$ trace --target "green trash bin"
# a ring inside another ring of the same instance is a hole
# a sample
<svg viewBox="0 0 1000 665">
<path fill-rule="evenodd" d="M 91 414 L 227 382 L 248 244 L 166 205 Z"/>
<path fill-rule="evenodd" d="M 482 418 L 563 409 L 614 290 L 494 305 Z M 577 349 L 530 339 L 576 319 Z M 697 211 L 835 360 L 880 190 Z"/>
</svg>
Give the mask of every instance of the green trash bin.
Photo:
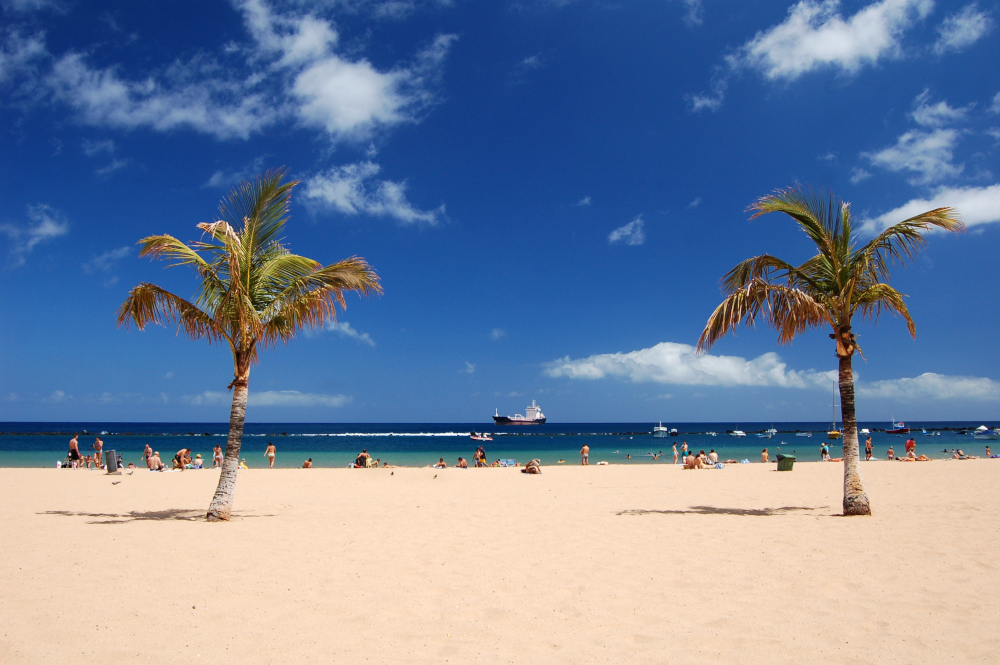
<svg viewBox="0 0 1000 665">
<path fill-rule="evenodd" d="M 796 457 L 793 455 L 778 454 L 776 458 L 777 460 L 777 471 L 789 471 L 793 470 L 793 467 Z"/>
</svg>

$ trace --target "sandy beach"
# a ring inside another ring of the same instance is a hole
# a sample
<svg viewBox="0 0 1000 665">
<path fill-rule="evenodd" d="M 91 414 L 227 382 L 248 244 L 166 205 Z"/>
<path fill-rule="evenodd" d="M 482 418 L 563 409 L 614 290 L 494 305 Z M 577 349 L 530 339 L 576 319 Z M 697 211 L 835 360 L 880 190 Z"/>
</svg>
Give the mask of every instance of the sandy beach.
<svg viewBox="0 0 1000 665">
<path fill-rule="evenodd" d="M 733 465 L 723 470 L 685 471 L 673 466 L 547 466 L 539 477 L 509 469 L 252 470 L 240 473 L 234 522 L 214 525 L 201 520 L 218 477 L 214 471 L 113 476 L 91 471 L 0 469 L 0 494 L 4 507 L 0 557 L 2 583 L 0 662 L 7 663 L 707 663 L 994 663 L 1000 653 L 1000 565 L 997 561 L 1000 460 L 915 463 L 877 462 L 862 465 L 874 511 L 872 518 L 841 518 L 841 464 L 807 463 L 781 474 L 770 464 Z"/>
</svg>

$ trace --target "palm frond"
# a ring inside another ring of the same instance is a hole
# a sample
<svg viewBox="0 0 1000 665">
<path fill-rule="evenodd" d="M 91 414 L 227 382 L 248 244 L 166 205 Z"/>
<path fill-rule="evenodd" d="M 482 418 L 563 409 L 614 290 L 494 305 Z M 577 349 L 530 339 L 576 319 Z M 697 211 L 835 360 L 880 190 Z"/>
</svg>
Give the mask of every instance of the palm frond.
<svg viewBox="0 0 1000 665">
<path fill-rule="evenodd" d="M 966 226 L 960 221 L 957 210 L 947 207 L 942 207 L 920 214 L 902 221 L 887 228 L 857 251 L 854 261 L 860 266 L 870 266 L 883 281 L 889 279 L 889 267 L 898 263 L 901 267 L 913 259 L 916 253 L 927 244 L 922 232 L 934 227 L 955 233 L 964 233 Z"/>
<path fill-rule="evenodd" d="M 194 304 L 154 284 L 142 283 L 132 289 L 124 302 L 119 308 L 117 315 L 117 326 L 127 328 L 133 323 L 141 331 L 146 325 L 153 324 L 166 326 L 176 322 L 181 330 L 191 339 L 207 339 L 211 342 L 228 338 L 225 333 L 208 314 L 200 309 Z"/>
<path fill-rule="evenodd" d="M 859 313 L 864 319 L 877 322 L 883 310 L 886 310 L 901 317 L 906 321 L 908 332 L 915 338 L 915 324 L 910 315 L 903 299 L 905 296 L 889 285 L 882 283 L 875 283 L 857 293 L 853 304 L 855 312 Z"/>
</svg>

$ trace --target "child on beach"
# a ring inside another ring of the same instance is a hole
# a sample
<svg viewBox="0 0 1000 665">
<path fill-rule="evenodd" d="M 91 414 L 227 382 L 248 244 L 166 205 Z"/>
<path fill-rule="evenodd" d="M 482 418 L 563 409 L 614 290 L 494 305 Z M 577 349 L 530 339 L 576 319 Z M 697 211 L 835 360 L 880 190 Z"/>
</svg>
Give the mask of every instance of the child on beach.
<svg viewBox="0 0 1000 665">
<path fill-rule="evenodd" d="M 761 462 L 766 464 L 769 460 L 768 450 L 769 449 L 765 448 L 762 450 L 761 457 Z"/>
</svg>

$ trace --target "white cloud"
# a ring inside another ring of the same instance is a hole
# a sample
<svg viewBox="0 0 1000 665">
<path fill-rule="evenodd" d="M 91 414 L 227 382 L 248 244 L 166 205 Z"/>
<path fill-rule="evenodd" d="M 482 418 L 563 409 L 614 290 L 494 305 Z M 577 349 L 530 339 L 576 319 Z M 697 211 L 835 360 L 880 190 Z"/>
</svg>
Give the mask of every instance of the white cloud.
<svg viewBox="0 0 1000 665">
<path fill-rule="evenodd" d="M 187 128 L 220 139 L 245 139 L 281 121 L 297 119 L 304 126 L 321 128 L 332 141 L 365 139 L 378 129 L 419 120 L 419 114 L 435 100 L 427 88 L 436 81 L 455 35 L 439 35 L 407 65 L 382 72 L 365 59 L 352 60 L 334 52 L 339 38 L 331 23 L 311 14 L 274 13 L 263 0 L 244 0 L 238 3 L 253 41 L 247 47 L 232 42 L 222 51 L 223 62 L 206 53 L 173 63 L 138 80 L 123 78 L 118 67 L 93 68 L 81 53 L 68 52 L 57 59 L 43 82 L 54 98 L 76 109 L 78 121 L 89 125 L 129 129 L 147 127 L 163 132 Z M 40 36 L 17 47 L 5 46 L 0 59 L 0 80 L 16 65 L 45 52 Z"/>
<path fill-rule="evenodd" d="M 19 226 L 10 224 L 0 225 L 0 231 L 10 238 L 10 251 L 14 265 L 18 266 L 25 263 L 26 257 L 38 244 L 66 234 L 69 230 L 69 224 L 60 213 L 49 206 L 44 204 L 28 206 L 28 216 L 30 223 L 24 226 Z"/>
<path fill-rule="evenodd" d="M 420 224 L 435 226 L 445 217 L 445 205 L 431 210 L 421 210 L 413 206 L 406 198 L 406 183 L 375 179 L 382 168 L 370 160 L 328 169 L 306 180 L 304 196 L 308 199 L 316 201 L 347 215 L 365 214 L 393 218 L 403 225 Z"/>
<path fill-rule="evenodd" d="M 1000 401 L 1000 383 L 987 378 L 942 375 L 933 373 L 925 373 L 916 377 L 877 381 L 870 384 L 859 384 L 856 389 L 858 396 L 865 398 L 884 398 L 902 401 L 921 399 L 955 399 L 985 401 Z"/>
<path fill-rule="evenodd" d="M 942 128 L 931 131 L 911 130 L 898 137 L 897 144 L 877 152 L 864 154 L 874 165 L 894 172 L 907 171 L 919 174 L 909 181 L 914 184 L 927 184 L 957 176 L 963 171 L 965 165 L 953 163 L 953 149 L 960 135 L 959 130 Z"/>
<path fill-rule="evenodd" d="M 33 62 L 46 56 L 47 52 L 43 33 L 38 33 L 26 36 L 15 30 L 11 29 L 0 34 L 0 77 L 0 84 L 31 67 Z"/>
<path fill-rule="evenodd" d="M 941 188 L 929 199 L 915 199 L 874 219 L 864 221 L 862 231 L 872 234 L 879 232 L 889 226 L 927 211 L 942 207 L 951 207 L 957 209 L 963 222 L 969 227 L 984 224 L 1000 222 L 1000 184 L 983 187 Z"/>
<path fill-rule="evenodd" d="M 623 226 L 616 229 L 609 234 L 608 239 L 610 244 L 623 243 L 632 246 L 642 245 L 645 241 L 644 222 L 642 215 L 638 215 L 634 220 Z"/>
<path fill-rule="evenodd" d="M 344 337 L 356 340 L 359 343 L 367 345 L 374 348 L 376 343 L 367 332 L 362 333 L 353 328 L 349 322 L 343 321 L 333 322 L 335 321 L 326 321 L 324 329 L 328 331 L 335 332 Z"/>
<path fill-rule="evenodd" d="M 507 333 L 505 330 L 498 328 L 494 328 L 490 334 L 490 338 L 495 341 L 502 339 L 507 337 Z"/>
<path fill-rule="evenodd" d="M 697 112 L 704 110 L 713 111 L 717 111 L 722 105 L 728 85 L 728 80 L 727 75 L 719 73 L 712 82 L 710 92 L 697 94 L 690 94 L 685 97 L 689 104 L 692 111 Z"/>
<path fill-rule="evenodd" d="M 117 262 L 131 255 L 134 249 L 127 246 L 116 249 L 107 251 L 95 257 L 90 261 L 84 264 L 83 268 L 86 273 L 107 272 L 111 270 Z"/>
<path fill-rule="evenodd" d="M 251 390 L 248 396 L 248 406 L 255 407 L 266 407 L 270 406 L 285 407 L 324 407 L 338 408 L 351 402 L 353 398 L 349 396 L 306 393 L 292 390 L 255 392 Z M 194 406 L 206 406 L 228 404 L 232 401 L 231 393 L 219 391 L 205 391 L 197 395 L 188 395 L 182 396 L 182 400 Z"/>
<path fill-rule="evenodd" d="M 701 197 L 697 197 L 688 204 L 687 207 L 689 209 L 693 209 L 699 207 L 702 202 L 702 198 Z"/>
<path fill-rule="evenodd" d="M 851 172 L 850 181 L 853 184 L 857 184 L 873 176 L 869 171 L 859 167 L 854 167 Z"/>
<path fill-rule="evenodd" d="M 114 68 L 98 69 L 89 67 L 81 54 L 69 53 L 56 62 L 47 80 L 55 98 L 76 109 L 82 123 L 124 129 L 150 127 L 158 131 L 168 131 L 181 128 L 191 129 L 222 139 L 245 138 L 274 123 L 281 113 L 281 105 L 275 106 L 270 96 L 255 88 L 253 82 L 208 77 L 192 80 L 201 65 L 211 73 L 216 68 L 215 64 L 192 62 L 185 65 L 175 64 L 163 81 L 151 76 L 140 81 L 130 81 L 120 78 Z"/>
<path fill-rule="evenodd" d="M 790 8 L 788 18 L 782 23 L 758 34 L 742 47 L 736 62 L 759 69 L 768 79 L 792 80 L 817 68 L 832 68 L 853 74 L 866 64 L 874 65 L 882 57 L 897 57 L 900 53 L 900 41 L 903 33 L 917 21 L 926 17 L 933 10 L 934 0 L 880 0 L 869 5 L 846 19 L 840 16 L 840 0 L 802 0 Z"/>
<path fill-rule="evenodd" d="M 995 139 L 1000 140 L 1000 127 L 992 127 L 985 130 L 985 133 Z"/>
<path fill-rule="evenodd" d="M 468 362 L 469 361 L 464 361 L 464 367 L 458 371 L 461 373 L 466 373 L 470 375 L 474 375 L 476 368 L 476 364 Z"/>
<path fill-rule="evenodd" d="M 129 160 L 114 158 L 110 163 L 105 166 L 100 168 L 95 172 L 98 176 L 103 177 L 109 175 L 115 171 L 124 168 L 129 164 Z"/>
<path fill-rule="evenodd" d="M 578 201 L 576 205 L 582 207 L 590 206 L 592 203 L 591 196 L 586 196 L 579 201 Z M 997 96 L 1000 97 L 1000 95 Z"/>
<path fill-rule="evenodd" d="M 948 16 L 938 28 L 939 37 L 933 47 L 934 53 L 941 54 L 951 51 L 959 51 L 974 43 L 991 31 L 993 27 L 993 21 L 989 14 L 979 11 L 977 3 L 973 2 L 965 6 L 958 12 Z"/>
<path fill-rule="evenodd" d="M 915 108 L 911 115 L 913 119 L 917 124 L 927 127 L 939 127 L 954 124 L 965 119 L 971 107 L 952 108 L 948 105 L 947 101 L 943 100 L 935 104 L 928 104 L 929 91 L 925 91 L 915 99 Z"/>
<path fill-rule="evenodd" d="M 991 105 L 989 109 L 991 113 L 1000 113 L 1000 91 L 993 97 Z"/>
<path fill-rule="evenodd" d="M 819 386 L 828 387 L 831 380 L 836 380 L 836 371 L 825 372 L 789 370 L 776 353 L 769 352 L 751 360 L 733 356 L 698 355 L 694 346 L 669 342 L 662 342 L 652 347 L 631 352 L 600 354 L 576 360 L 567 357 L 548 363 L 545 372 L 548 376 L 595 380 L 612 377 L 626 379 L 633 382 L 650 382 L 666 384 L 719 386 L 774 386 L 792 388 L 802 388 Z"/>
</svg>

